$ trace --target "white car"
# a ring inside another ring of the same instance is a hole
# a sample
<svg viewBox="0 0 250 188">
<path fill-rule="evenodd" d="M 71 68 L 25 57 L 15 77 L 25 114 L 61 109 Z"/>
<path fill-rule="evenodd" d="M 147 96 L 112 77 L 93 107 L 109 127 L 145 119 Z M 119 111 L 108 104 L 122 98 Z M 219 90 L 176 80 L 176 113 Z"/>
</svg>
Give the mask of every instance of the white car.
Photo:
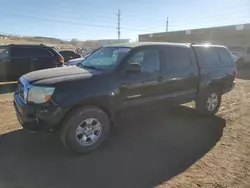
<svg viewBox="0 0 250 188">
<path fill-rule="evenodd" d="M 70 60 L 66 63 L 65 64 L 65 65 L 70 66 L 76 65 L 77 66 L 86 58 L 84 57 L 80 58 L 78 58 Z"/>
</svg>

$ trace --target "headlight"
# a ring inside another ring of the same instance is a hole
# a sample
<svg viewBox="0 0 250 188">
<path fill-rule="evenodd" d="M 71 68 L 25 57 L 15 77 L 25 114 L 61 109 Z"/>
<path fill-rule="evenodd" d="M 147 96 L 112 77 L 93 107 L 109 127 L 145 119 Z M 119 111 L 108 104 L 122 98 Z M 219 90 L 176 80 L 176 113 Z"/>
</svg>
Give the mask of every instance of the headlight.
<svg viewBox="0 0 250 188">
<path fill-rule="evenodd" d="M 38 104 L 46 102 L 50 99 L 55 89 L 56 88 L 50 87 L 38 87 L 34 86 L 30 88 L 28 92 L 28 102 L 33 102 Z"/>
</svg>

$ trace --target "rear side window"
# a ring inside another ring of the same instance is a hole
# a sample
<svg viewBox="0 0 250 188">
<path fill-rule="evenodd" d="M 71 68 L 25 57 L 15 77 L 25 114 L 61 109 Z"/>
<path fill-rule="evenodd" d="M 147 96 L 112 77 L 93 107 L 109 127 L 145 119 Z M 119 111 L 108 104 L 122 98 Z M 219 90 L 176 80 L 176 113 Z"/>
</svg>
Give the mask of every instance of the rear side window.
<svg viewBox="0 0 250 188">
<path fill-rule="evenodd" d="M 215 49 L 210 47 L 195 47 L 195 49 L 197 53 L 198 58 L 201 65 L 209 65 L 220 64 L 220 60 L 218 55 Z"/>
<path fill-rule="evenodd" d="M 71 51 L 60 51 L 59 53 L 63 56 L 76 56 L 77 54 Z"/>
<path fill-rule="evenodd" d="M 223 64 L 234 64 L 234 61 L 231 55 L 227 49 L 223 48 L 217 48 L 217 52 L 219 55 L 220 59 Z"/>
<path fill-rule="evenodd" d="M 166 68 L 167 70 L 184 69 L 190 66 L 191 62 L 190 63 L 190 58 L 188 48 L 180 47 L 167 47 L 165 48 L 164 49 L 164 57 L 166 64 Z"/>
<path fill-rule="evenodd" d="M 18 58 L 25 57 L 50 57 L 54 56 L 46 49 L 42 48 L 37 48 L 21 47 L 13 47 L 12 50 L 12 56 L 15 57 L 20 57 Z"/>
<path fill-rule="evenodd" d="M 9 57 L 9 48 L 7 47 L 0 47 L 0 59 L 5 59 Z"/>
<path fill-rule="evenodd" d="M 47 49 L 41 48 L 31 48 L 30 51 L 31 56 L 34 57 L 51 57 L 52 55 Z"/>
</svg>

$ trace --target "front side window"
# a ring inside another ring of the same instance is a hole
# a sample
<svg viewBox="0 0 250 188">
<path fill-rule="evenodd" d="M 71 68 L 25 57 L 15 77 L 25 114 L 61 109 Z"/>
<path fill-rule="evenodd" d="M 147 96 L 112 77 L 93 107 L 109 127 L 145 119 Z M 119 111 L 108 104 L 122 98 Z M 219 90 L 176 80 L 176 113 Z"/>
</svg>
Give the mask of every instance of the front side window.
<svg viewBox="0 0 250 188">
<path fill-rule="evenodd" d="M 113 70 L 120 62 L 123 57 L 129 52 L 131 48 L 123 47 L 103 47 L 105 48 L 101 48 L 93 53 L 83 60 L 81 64 L 80 63 L 80 67 L 85 68 L 95 69 L 104 70 Z"/>
<path fill-rule="evenodd" d="M 142 71 L 143 72 L 149 73 L 153 73 L 159 71 L 160 67 L 160 64 L 159 51 L 154 49 L 145 49 L 147 50 L 143 50 L 139 51 L 136 53 L 130 58 L 128 62 L 129 64 L 133 63 L 137 63 L 141 65 Z"/>
<path fill-rule="evenodd" d="M 59 53 L 63 56 L 74 56 L 72 57 L 79 55 L 77 54 L 72 51 L 60 51 Z"/>
<path fill-rule="evenodd" d="M 53 55 L 47 50 L 42 48 L 38 48 L 22 47 L 13 47 L 12 50 L 12 56 L 17 58 L 21 58 L 38 57 L 50 57 Z"/>
<path fill-rule="evenodd" d="M 0 47 L 0 59 L 5 59 L 9 57 L 9 48 L 7 47 Z"/>
</svg>

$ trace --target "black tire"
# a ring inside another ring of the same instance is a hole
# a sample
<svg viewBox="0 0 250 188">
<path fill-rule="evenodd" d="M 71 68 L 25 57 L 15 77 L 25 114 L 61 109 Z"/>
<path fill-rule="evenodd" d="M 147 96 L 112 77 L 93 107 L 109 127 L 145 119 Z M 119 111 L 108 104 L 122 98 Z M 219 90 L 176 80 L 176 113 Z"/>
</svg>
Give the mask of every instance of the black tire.
<svg viewBox="0 0 250 188">
<path fill-rule="evenodd" d="M 60 134 L 61 140 L 64 146 L 70 151 L 77 154 L 84 154 L 92 152 L 98 149 L 103 143 L 107 137 L 110 131 L 110 122 L 109 118 L 105 112 L 100 109 L 96 107 L 89 106 L 87 107 L 77 108 L 69 114 L 63 122 L 62 125 Z M 97 141 L 91 145 L 87 146 L 84 146 L 80 144 L 77 140 L 76 131 L 78 127 L 84 120 L 88 119 L 89 118 L 94 118 L 98 120 L 100 122 L 101 126 L 101 132 L 99 137 Z"/>
<path fill-rule="evenodd" d="M 214 88 L 207 88 L 205 91 L 200 94 L 199 94 L 198 98 L 195 103 L 195 107 L 198 114 L 206 116 L 210 116 L 215 115 L 218 111 L 220 107 L 221 103 L 221 92 Z M 210 109 L 209 111 L 208 102 L 209 97 L 214 96 L 214 93 L 217 97 L 218 101 L 214 108 Z"/>
</svg>

